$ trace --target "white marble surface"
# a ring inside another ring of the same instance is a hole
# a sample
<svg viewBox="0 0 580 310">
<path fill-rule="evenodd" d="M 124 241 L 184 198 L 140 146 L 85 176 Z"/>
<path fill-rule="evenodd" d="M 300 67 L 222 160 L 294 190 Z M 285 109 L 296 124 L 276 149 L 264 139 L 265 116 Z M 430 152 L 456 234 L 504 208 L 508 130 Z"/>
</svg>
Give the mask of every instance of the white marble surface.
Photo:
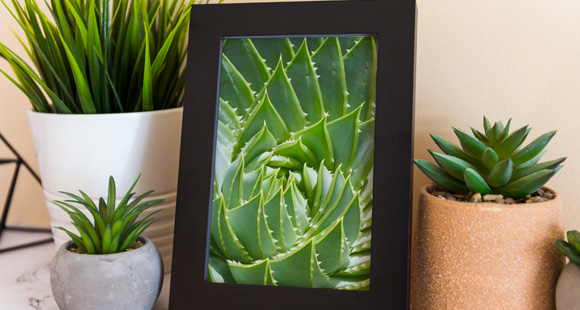
<svg viewBox="0 0 580 310">
<path fill-rule="evenodd" d="M 4 253 L 0 253 L 0 309 L 19 310 L 59 310 L 52 295 L 50 286 L 49 265 L 56 250 L 54 243 L 47 243 L 32 247 Z M 34 240 L 42 239 L 51 235 L 45 234 L 4 231 L 0 239 L 0 249 L 12 245 Z M 168 310 L 170 274 L 165 274 L 164 285 L 160 297 L 152 310 Z"/>
</svg>

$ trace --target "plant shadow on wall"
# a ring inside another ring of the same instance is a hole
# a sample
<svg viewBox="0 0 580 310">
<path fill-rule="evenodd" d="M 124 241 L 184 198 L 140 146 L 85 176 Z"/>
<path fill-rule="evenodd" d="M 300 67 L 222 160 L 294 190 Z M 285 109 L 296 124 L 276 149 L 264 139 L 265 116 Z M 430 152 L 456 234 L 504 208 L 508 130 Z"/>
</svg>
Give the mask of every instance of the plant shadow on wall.
<svg viewBox="0 0 580 310">
<path fill-rule="evenodd" d="M 209 282 L 363 290 L 369 289 L 374 148 L 376 71 L 376 38 L 362 37 L 296 38 L 227 38 L 223 43 L 217 138 L 215 156 L 212 216 L 210 227 Z"/>
</svg>

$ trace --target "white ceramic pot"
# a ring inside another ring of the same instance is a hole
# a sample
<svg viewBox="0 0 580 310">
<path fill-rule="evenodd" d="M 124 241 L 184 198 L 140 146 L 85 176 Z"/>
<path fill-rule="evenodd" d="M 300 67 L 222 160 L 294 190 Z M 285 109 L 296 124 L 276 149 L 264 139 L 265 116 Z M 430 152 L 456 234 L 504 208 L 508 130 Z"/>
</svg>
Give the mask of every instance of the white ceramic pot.
<svg viewBox="0 0 580 310">
<path fill-rule="evenodd" d="M 144 234 L 152 239 L 162 255 L 167 273 L 171 270 L 171 264 L 175 207 L 179 162 L 182 117 L 183 108 L 148 112 L 101 114 L 79 114 L 73 115 L 42 113 L 28 111 L 28 115 L 40 173 L 55 242 L 58 247 L 70 239 L 64 232 L 54 229 L 56 225 L 75 231 L 67 214 L 51 201 L 70 199 L 58 191 L 77 193 L 79 189 L 90 195 L 94 200 L 107 196 L 108 179 L 112 174 L 117 184 L 117 202 L 119 202 L 141 172 L 142 177 L 134 190 L 138 195 L 152 189 L 156 191 L 147 199 L 166 199 L 166 201 L 149 209 L 143 216 L 160 209 L 164 210 L 154 215 L 157 220 Z"/>
<path fill-rule="evenodd" d="M 50 275 L 52 292 L 56 302 L 61 310 L 109 310 L 113 309 L 122 310 L 151 310 L 158 297 L 163 281 L 163 268 L 161 258 L 154 244 L 147 238 L 142 237 L 143 246 L 135 250 L 113 254 L 99 255 L 78 254 L 69 251 L 72 242 L 67 242 L 60 247 L 52 261 Z"/>
<path fill-rule="evenodd" d="M 580 310 L 580 267 L 571 262 L 569 262 L 562 272 L 559 278 L 556 289 L 556 306 L 557 310 Z"/>
</svg>

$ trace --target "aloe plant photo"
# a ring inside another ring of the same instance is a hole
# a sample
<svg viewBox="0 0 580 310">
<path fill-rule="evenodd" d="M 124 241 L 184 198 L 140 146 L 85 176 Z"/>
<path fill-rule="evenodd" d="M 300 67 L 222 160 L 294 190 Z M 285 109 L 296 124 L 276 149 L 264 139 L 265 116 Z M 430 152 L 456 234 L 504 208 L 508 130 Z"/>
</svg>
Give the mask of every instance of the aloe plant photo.
<svg viewBox="0 0 580 310">
<path fill-rule="evenodd" d="M 477 193 L 481 195 L 492 194 L 515 199 L 519 199 L 538 192 L 546 182 L 558 172 L 566 158 L 564 157 L 540 163 L 538 163 L 546 152 L 545 148 L 557 131 L 551 131 L 543 134 L 524 147 L 524 142 L 531 130 L 528 124 L 510 133 L 511 118 L 505 125 L 500 121 L 491 125 L 488 119 L 484 116 L 483 127 L 483 133 L 471 127 L 472 135 L 460 129 L 453 128 L 455 134 L 458 138 L 461 148 L 433 133 L 432 138 L 442 151 L 429 150 L 437 164 L 424 160 L 416 159 L 415 164 L 435 183 L 454 193 L 460 194 Z M 551 197 L 551 192 L 543 196 Z"/>
<path fill-rule="evenodd" d="M 36 112 L 82 114 L 148 111 L 180 107 L 183 103 L 189 17 L 189 6 L 197 1 L 124 0 L 49 0 L 46 10 L 35 0 L 12 1 L 12 8 L 3 0 L 3 4 L 23 31 L 25 38 L 19 38 L 32 64 L 0 42 L 0 57 L 5 59 L 13 71 L 15 78 L 1 70 L 2 74 L 21 90 L 28 98 Z"/>
<path fill-rule="evenodd" d="M 210 233 L 208 281 L 244 284 L 359 290 L 369 290 L 374 148 L 376 75 L 377 71 L 376 38 L 366 37 L 290 38 L 228 38 L 223 41 L 214 173 L 213 196 Z"/>
<path fill-rule="evenodd" d="M 116 186 L 113 176 L 109 178 L 107 201 L 102 196 L 96 204 L 88 195 L 79 189 L 80 196 L 69 192 L 60 192 L 72 198 L 70 200 L 60 201 L 52 201 L 69 215 L 78 234 L 72 232 L 62 227 L 55 227 L 64 231 L 70 236 L 75 245 L 78 252 L 88 254 L 110 254 L 122 252 L 132 248 L 134 244 L 140 236 L 155 220 L 152 216 L 161 210 L 154 211 L 145 216 L 140 216 L 148 209 L 166 200 L 162 199 L 142 201 L 154 191 L 152 190 L 144 193 L 131 200 L 136 193 L 131 193 L 140 178 L 140 174 L 131 187 L 116 206 Z M 92 221 L 80 210 L 85 209 L 92 215 Z"/>
</svg>

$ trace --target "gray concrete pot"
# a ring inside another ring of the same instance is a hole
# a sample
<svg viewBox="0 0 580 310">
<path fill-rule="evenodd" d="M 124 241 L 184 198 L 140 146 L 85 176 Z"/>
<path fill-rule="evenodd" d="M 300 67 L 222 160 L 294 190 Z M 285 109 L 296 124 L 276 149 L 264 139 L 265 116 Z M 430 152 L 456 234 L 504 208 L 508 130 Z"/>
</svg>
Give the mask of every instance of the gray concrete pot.
<svg viewBox="0 0 580 310">
<path fill-rule="evenodd" d="M 142 236 L 140 239 L 145 245 L 135 250 L 121 253 L 101 255 L 91 255 L 74 253 L 69 251 L 72 242 L 65 243 L 58 250 L 51 264 L 51 270 L 50 274 L 52 291 L 57 304 L 61 310 L 122 310 L 126 309 L 137 310 L 151 310 L 159 295 L 163 280 L 163 265 L 160 254 L 151 240 Z"/>
<path fill-rule="evenodd" d="M 580 267 L 571 262 L 569 262 L 562 272 L 559 278 L 556 289 L 556 306 L 558 310 L 580 310 Z"/>
</svg>

